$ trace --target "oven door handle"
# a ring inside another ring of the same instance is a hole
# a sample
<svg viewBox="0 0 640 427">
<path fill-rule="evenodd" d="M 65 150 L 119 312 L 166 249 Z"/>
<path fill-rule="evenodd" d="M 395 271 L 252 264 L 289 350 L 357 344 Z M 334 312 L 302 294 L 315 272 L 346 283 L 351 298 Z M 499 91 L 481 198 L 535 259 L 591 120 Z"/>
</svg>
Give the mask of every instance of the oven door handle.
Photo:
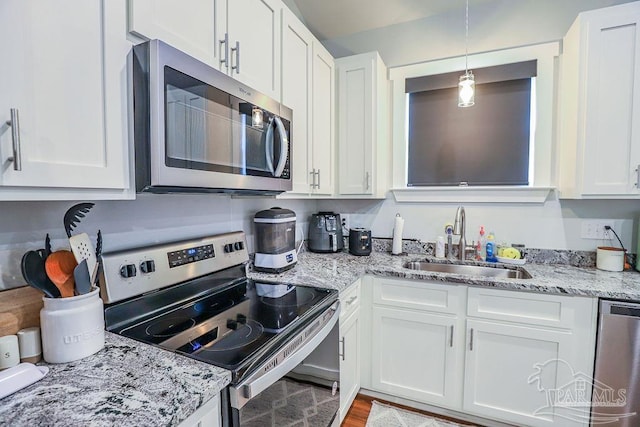
<svg viewBox="0 0 640 427">
<path fill-rule="evenodd" d="M 332 316 L 323 327 L 316 332 L 315 335 L 280 363 L 266 373 L 263 373 L 264 367 L 269 365 L 274 362 L 268 361 L 250 376 L 239 384 L 229 386 L 230 397 L 230 401 L 232 408 L 240 410 L 251 398 L 256 396 L 283 377 L 290 371 L 298 365 L 310 354 L 316 349 L 329 334 L 338 321 L 340 312 L 340 304 L 338 300 L 328 310 L 332 310 Z"/>
</svg>

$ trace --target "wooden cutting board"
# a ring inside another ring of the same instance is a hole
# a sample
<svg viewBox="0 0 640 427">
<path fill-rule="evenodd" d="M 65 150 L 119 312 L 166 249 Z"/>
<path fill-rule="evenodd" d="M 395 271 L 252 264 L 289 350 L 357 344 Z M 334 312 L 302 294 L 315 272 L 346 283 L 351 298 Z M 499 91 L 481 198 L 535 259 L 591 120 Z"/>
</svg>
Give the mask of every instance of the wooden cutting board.
<svg viewBox="0 0 640 427">
<path fill-rule="evenodd" d="M 43 307 L 42 292 L 27 286 L 0 292 L 0 336 L 15 334 L 21 329 L 34 326 L 40 326 L 40 319 L 39 314 L 42 307 Z"/>
</svg>

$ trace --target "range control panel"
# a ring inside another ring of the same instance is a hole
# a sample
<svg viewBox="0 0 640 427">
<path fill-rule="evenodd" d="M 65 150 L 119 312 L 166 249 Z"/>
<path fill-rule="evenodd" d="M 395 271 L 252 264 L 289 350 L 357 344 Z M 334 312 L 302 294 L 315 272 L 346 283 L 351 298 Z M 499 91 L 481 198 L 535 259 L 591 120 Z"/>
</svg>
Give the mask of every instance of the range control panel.
<svg viewBox="0 0 640 427">
<path fill-rule="evenodd" d="M 172 268 L 199 261 L 215 257 L 215 253 L 213 244 L 193 247 L 176 251 L 168 252 L 168 257 L 169 267 Z"/>
<path fill-rule="evenodd" d="M 230 267 L 248 262 L 248 257 L 244 232 L 232 232 L 218 235 L 103 254 L 101 258 L 103 269 L 100 279 L 101 293 L 104 303 L 111 303 L 175 284 Z"/>
</svg>

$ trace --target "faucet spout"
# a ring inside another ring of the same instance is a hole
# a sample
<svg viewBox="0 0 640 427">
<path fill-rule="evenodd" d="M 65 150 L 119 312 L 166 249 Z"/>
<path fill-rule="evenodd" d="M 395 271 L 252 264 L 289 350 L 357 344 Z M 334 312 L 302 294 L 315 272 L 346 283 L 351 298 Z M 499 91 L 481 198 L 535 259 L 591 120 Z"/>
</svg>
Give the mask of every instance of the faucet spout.
<svg viewBox="0 0 640 427">
<path fill-rule="evenodd" d="M 454 223 L 454 227 L 453 234 L 460 235 L 458 246 L 458 259 L 465 261 L 466 237 L 466 219 L 465 210 L 463 206 L 459 206 L 456 212 Z"/>
</svg>

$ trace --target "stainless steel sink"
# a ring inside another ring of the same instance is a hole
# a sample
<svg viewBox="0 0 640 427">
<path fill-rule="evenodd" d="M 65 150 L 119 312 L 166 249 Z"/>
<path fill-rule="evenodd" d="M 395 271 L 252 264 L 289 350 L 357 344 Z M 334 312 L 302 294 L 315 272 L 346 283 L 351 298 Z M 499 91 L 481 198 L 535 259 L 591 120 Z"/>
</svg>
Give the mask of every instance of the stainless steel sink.
<svg viewBox="0 0 640 427">
<path fill-rule="evenodd" d="M 472 265 L 437 263 L 426 261 L 412 261 L 404 264 L 405 268 L 416 270 L 436 272 L 458 274 L 482 277 L 521 279 L 530 279 L 533 277 L 523 267 L 514 267 L 508 268 L 499 266 L 491 267 Z"/>
</svg>

